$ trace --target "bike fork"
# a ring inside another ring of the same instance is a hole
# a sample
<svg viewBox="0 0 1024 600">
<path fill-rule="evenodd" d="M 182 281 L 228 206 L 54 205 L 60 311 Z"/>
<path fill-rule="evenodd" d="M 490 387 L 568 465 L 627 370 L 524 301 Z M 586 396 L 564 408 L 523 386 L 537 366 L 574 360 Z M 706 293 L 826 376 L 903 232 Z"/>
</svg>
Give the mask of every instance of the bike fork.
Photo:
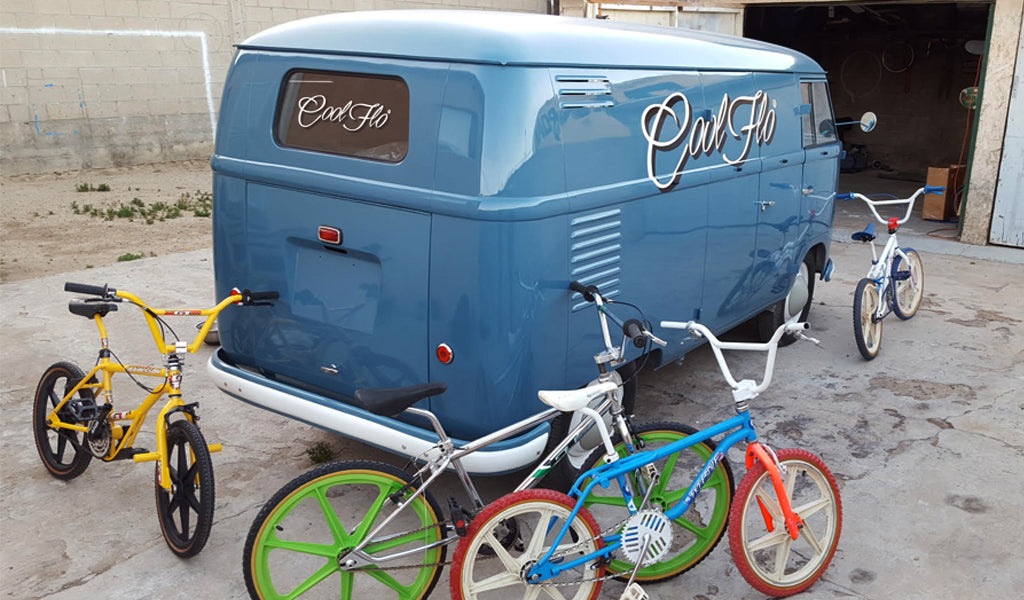
<svg viewBox="0 0 1024 600">
<path fill-rule="evenodd" d="M 748 445 L 746 456 L 746 467 L 749 471 L 753 466 L 755 461 L 760 460 L 771 478 L 784 518 L 787 530 L 792 539 L 798 539 L 800 530 L 803 526 L 803 521 L 793 510 L 788 497 L 782 477 L 782 473 L 775 454 L 770 449 L 755 441 Z M 768 531 L 774 531 L 774 521 L 759 498 L 758 503 Z"/>
</svg>

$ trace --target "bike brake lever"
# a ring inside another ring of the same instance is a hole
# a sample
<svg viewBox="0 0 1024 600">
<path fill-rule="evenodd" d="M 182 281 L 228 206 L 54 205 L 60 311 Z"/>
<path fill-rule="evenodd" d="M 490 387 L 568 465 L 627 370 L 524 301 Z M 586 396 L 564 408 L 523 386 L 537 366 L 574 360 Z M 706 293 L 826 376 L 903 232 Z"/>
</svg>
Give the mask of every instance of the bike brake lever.
<svg viewBox="0 0 1024 600">
<path fill-rule="evenodd" d="M 648 331 L 644 331 L 645 335 L 655 343 L 663 347 L 667 347 L 667 342 L 659 338 L 652 333 Z"/>
</svg>

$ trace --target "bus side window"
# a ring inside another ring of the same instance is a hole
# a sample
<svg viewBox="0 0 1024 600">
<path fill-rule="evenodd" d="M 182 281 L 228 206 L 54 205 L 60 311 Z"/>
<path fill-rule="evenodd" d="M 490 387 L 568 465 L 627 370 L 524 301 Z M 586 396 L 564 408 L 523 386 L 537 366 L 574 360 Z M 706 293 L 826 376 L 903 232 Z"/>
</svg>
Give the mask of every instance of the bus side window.
<svg viewBox="0 0 1024 600">
<path fill-rule="evenodd" d="M 832 111 L 826 82 L 803 82 L 801 86 L 802 101 L 810 106 L 810 110 L 801 114 L 804 146 L 808 148 L 837 142 L 835 122 Z"/>
</svg>

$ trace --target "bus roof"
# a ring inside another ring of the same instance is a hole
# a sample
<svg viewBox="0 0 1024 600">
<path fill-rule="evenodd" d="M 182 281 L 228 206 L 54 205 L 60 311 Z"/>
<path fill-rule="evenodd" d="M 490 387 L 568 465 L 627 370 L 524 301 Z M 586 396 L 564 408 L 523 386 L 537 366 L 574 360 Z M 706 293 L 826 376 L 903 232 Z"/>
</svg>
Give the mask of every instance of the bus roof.
<svg viewBox="0 0 1024 600">
<path fill-rule="evenodd" d="M 641 25 L 603 20 L 560 17 L 534 14 L 479 11 L 416 10 L 339 13 L 294 21 L 270 28 L 247 39 L 237 47 L 244 49 L 321 53 L 518 66 L 548 66 L 758 71 L 823 72 L 816 62 L 801 53 L 775 45 L 740 37 L 683 29 Z"/>
</svg>

